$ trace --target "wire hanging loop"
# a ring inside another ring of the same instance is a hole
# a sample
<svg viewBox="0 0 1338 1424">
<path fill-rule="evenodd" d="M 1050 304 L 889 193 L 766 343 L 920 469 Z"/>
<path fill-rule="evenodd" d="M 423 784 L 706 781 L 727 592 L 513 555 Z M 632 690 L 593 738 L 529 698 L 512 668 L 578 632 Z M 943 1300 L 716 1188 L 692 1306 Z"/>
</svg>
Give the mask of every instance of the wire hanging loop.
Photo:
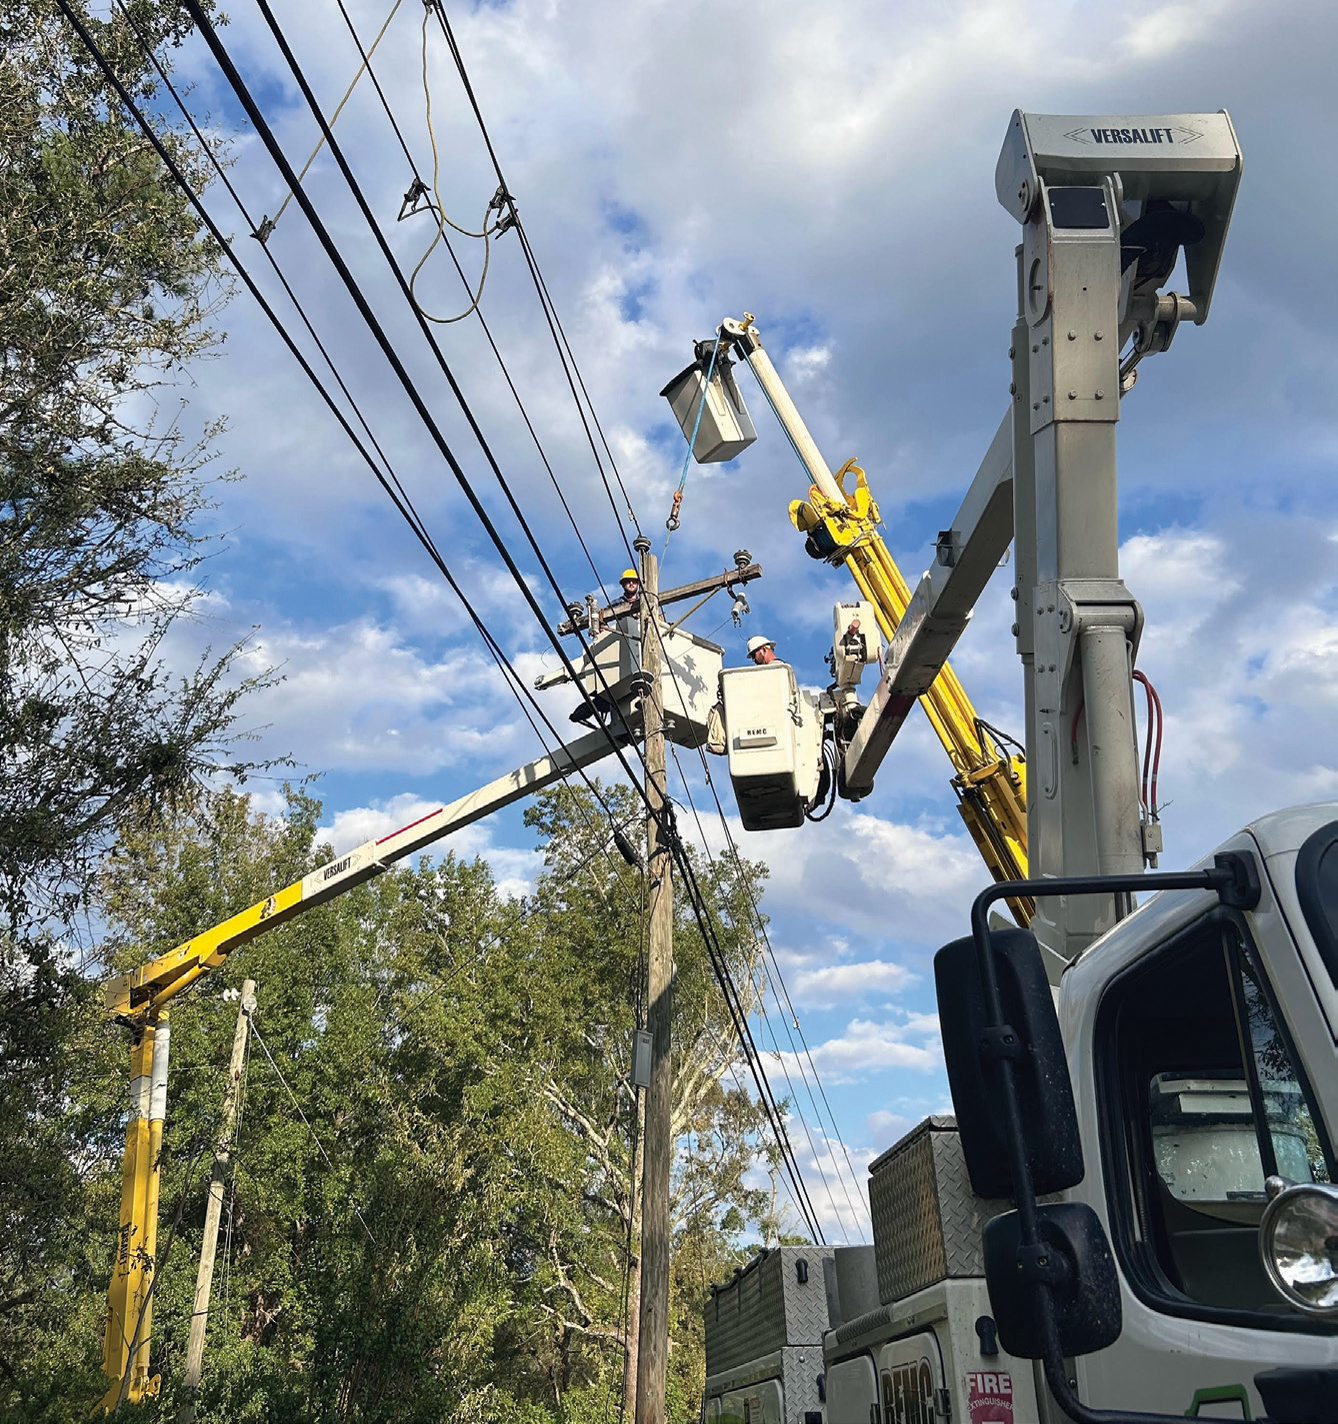
<svg viewBox="0 0 1338 1424">
<path fill-rule="evenodd" d="M 436 231 L 411 274 L 409 283 L 410 293 L 419 311 L 425 319 L 436 324 L 450 324 L 463 320 L 477 310 L 487 278 L 490 264 L 491 239 L 515 225 L 514 202 L 504 186 L 500 185 L 489 202 L 479 231 L 470 230 L 454 222 L 446 213 L 439 189 L 440 157 L 432 116 L 432 101 L 428 73 L 428 19 L 433 12 L 430 0 L 425 6 L 422 28 L 421 75 L 425 107 L 425 119 L 433 157 L 431 193 L 417 177 L 404 197 L 399 216 L 401 221 L 419 211 L 431 211 L 436 219 Z M 445 317 L 430 313 L 417 298 L 416 282 L 424 266 L 438 245 L 445 240 L 445 230 L 448 226 L 463 237 L 482 240 L 484 248 L 483 265 L 476 290 L 470 291 L 471 300 L 468 306 L 456 315 Z"/>
<path fill-rule="evenodd" d="M 712 348 L 702 392 L 683 464 L 677 489 L 673 497 L 671 513 L 666 522 L 667 534 L 661 561 L 667 551 L 670 535 L 680 527 L 681 508 L 689 466 L 692 459 L 703 413 L 716 366 L 718 354 L 724 339 L 723 332 L 717 331 L 716 339 Z"/>
</svg>

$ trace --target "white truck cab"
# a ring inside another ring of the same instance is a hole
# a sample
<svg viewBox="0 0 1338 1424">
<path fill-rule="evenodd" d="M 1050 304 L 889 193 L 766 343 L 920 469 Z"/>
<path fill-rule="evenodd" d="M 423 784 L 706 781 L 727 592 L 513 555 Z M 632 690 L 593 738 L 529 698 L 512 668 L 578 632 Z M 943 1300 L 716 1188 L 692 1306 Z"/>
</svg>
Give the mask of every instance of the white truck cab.
<svg viewBox="0 0 1338 1424">
<path fill-rule="evenodd" d="M 1091 1206 L 1105 1225 L 1119 1273 L 1124 1327 L 1115 1343 L 1075 1362 L 1080 1395 L 1095 1408 L 1190 1410 L 1210 1403 L 1221 1417 L 1257 1418 L 1263 1410 L 1253 1374 L 1275 1366 L 1338 1366 L 1338 1320 L 1314 1316 L 1282 1296 L 1271 1281 L 1259 1241 L 1269 1178 L 1326 1183 L 1334 1180 L 1338 1103 L 1333 936 L 1338 907 L 1338 802 L 1281 811 L 1258 820 L 1222 848 L 1254 854 L 1262 870 L 1259 904 L 1251 911 L 1231 910 L 1208 891 L 1166 891 L 1141 906 L 1082 954 L 1062 976 L 1057 1002 L 1083 1144 L 1086 1175 L 1070 1196 Z"/>
</svg>

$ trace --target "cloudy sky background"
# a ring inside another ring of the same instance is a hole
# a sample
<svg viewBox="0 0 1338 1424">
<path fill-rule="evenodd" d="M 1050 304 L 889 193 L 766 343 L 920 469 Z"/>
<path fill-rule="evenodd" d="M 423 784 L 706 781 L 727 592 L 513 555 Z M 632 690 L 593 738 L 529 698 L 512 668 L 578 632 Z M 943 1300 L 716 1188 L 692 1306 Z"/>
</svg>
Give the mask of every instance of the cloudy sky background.
<svg viewBox="0 0 1338 1424">
<path fill-rule="evenodd" d="M 832 467 L 859 455 L 880 502 L 893 551 L 914 583 L 1006 409 L 1017 226 L 994 200 L 993 168 L 1011 111 L 1141 114 L 1229 108 L 1245 153 L 1245 173 L 1208 327 L 1182 330 L 1169 354 L 1146 363 L 1120 423 L 1122 572 L 1149 619 L 1140 660 L 1166 703 L 1166 865 L 1188 863 L 1265 809 L 1338 795 L 1338 748 L 1330 732 L 1338 685 L 1335 288 L 1332 279 L 1335 10 L 1314 4 L 1220 0 L 1123 6 L 1052 3 L 587 3 L 516 2 L 450 12 L 472 80 L 534 248 L 641 522 L 659 545 L 685 447 L 658 392 L 723 316 L 751 311 Z M 400 824 L 535 755 L 537 742 L 454 599 L 248 297 L 225 312 L 226 344 L 195 376 L 191 419 L 228 417 L 221 458 L 246 478 L 220 487 L 208 601 L 177 653 L 258 629 L 249 657 L 286 675 L 249 709 L 265 749 L 316 770 L 336 851 Z M 790 992 L 857 1171 L 919 1116 L 946 1104 L 928 964 L 938 943 L 965 931 L 969 899 L 988 879 L 955 814 L 946 760 L 917 712 L 885 764 L 873 799 L 799 831 L 743 837 L 743 850 L 774 867 L 765 903 Z M 740 373 L 760 439 L 734 467 L 692 468 L 665 584 L 719 570 L 744 546 L 767 568 L 739 632 L 718 599 L 692 620 L 738 661 L 747 635 L 769 633 L 808 683 L 819 684 L 832 600 L 852 595 L 844 577 L 805 558 L 785 512 L 807 481 L 746 372 Z M 527 678 L 556 661 L 345 294 L 295 203 L 269 240 L 453 570 Z M 602 577 L 612 583 L 627 557 L 512 233 L 497 240 L 482 306 Z M 307 187 L 547 612 L 561 615 L 331 159 L 314 164 Z M 441 346 L 565 590 L 580 596 L 596 584 L 475 320 L 437 328 Z M 395 222 L 411 174 L 372 88 L 361 83 L 336 129 L 402 264 L 413 267 L 432 234 L 428 216 Z M 496 184 L 439 30 L 429 26 L 427 61 L 445 204 L 457 223 L 475 228 Z M 296 167 L 314 146 L 316 127 L 252 0 L 237 0 L 223 37 Z M 984 717 L 1022 732 L 1005 571 L 987 592 L 953 662 Z M 373 63 L 420 169 L 431 171 L 422 82 L 421 6 L 402 5 Z M 278 16 L 327 113 L 359 63 L 335 5 L 287 0 Z M 532 841 L 513 810 L 460 837 L 455 848 L 486 854 L 513 892 L 536 875 Z M 201 44 L 191 43 L 176 65 L 196 112 L 227 131 L 241 113 Z M 255 214 L 275 213 L 285 187 L 254 133 L 234 139 L 232 179 Z M 445 314 L 463 306 L 461 283 L 439 249 L 417 288 L 426 307 Z M 278 290 L 235 209 L 219 187 L 210 204 L 267 293 Z M 349 13 L 368 43 L 390 5 L 352 0 Z M 455 248 L 474 275 L 479 243 L 460 238 Z M 564 725 L 569 693 L 545 702 Z M 809 1187 L 831 1216 L 818 1174 Z"/>
</svg>

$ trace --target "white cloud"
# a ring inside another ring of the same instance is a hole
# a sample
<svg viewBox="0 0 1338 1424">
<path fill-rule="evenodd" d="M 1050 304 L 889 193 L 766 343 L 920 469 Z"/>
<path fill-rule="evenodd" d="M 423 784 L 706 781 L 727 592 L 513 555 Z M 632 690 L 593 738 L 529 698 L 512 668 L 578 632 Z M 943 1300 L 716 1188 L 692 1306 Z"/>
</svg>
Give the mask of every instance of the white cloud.
<svg viewBox="0 0 1338 1424">
<path fill-rule="evenodd" d="M 1230 8 L 1230 0 L 1194 0 L 1194 4 L 1177 1 L 1165 4 L 1133 19 L 1122 39 L 1122 44 L 1129 54 L 1140 60 L 1152 60 L 1175 49 L 1192 45 L 1219 32 L 1225 12 Z"/>
<path fill-rule="evenodd" d="M 898 1019 L 880 1021 L 858 1018 L 850 1020 L 843 1034 L 811 1047 L 811 1057 L 827 1083 L 860 1081 L 872 1075 L 892 1069 L 911 1069 L 921 1072 L 930 1072 L 940 1068 L 942 1060 L 936 1015 L 914 1014 Z M 790 1063 L 794 1055 L 773 1055 Z"/>
<path fill-rule="evenodd" d="M 282 681 L 254 695 L 245 706 L 250 723 L 268 725 L 264 742 L 291 751 L 303 766 L 429 772 L 460 763 L 491 765 L 512 756 L 523 743 L 515 720 L 496 706 L 502 691 L 500 676 L 485 653 L 467 647 L 435 658 L 410 642 L 399 630 L 366 619 L 308 633 L 278 624 L 260 634 L 243 655 L 242 667 L 250 673 L 277 666 Z"/>
<path fill-rule="evenodd" d="M 439 809 L 440 803 L 425 801 L 409 793 L 403 793 L 377 805 L 345 809 L 336 813 L 330 825 L 320 827 L 317 834 L 319 840 L 328 841 L 337 857 L 368 841 L 382 838 Z"/>
<path fill-rule="evenodd" d="M 794 993 L 811 1006 L 824 1006 L 839 1001 L 898 992 L 916 978 L 904 966 L 878 959 L 868 961 L 836 964 L 814 969 L 804 969 L 790 979 L 790 984 Z"/>
</svg>

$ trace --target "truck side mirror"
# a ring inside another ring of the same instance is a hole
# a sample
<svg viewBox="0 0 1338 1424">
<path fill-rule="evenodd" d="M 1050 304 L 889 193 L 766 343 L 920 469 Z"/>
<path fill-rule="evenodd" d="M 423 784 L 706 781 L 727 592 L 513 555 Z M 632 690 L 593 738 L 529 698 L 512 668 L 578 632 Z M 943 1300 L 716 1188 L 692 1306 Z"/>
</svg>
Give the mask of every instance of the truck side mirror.
<svg viewBox="0 0 1338 1424">
<path fill-rule="evenodd" d="M 1040 1359 L 1046 1354 L 1034 1296 L 1037 1282 L 1048 1282 L 1061 1351 L 1064 1356 L 1088 1354 L 1114 1344 L 1122 1330 L 1122 1316 L 1119 1281 L 1106 1235 L 1097 1214 L 1087 1204 L 1067 1202 L 1037 1205 L 1038 1247 L 1029 1252 L 1023 1249 L 1019 1213 L 1009 1212 L 991 1219 L 984 1231 L 985 1278 L 1000 1341 L 1007 1352 L 1021 1358 Z"/>
<path fill-rule="evenodd" d="M 1007 1118 L 995 1061 L 1002 1056 L 1013 1059 L 1021 1126 L 1035 1193 L 1044 1195 L 1077 1185 L 1084 1176 L 1082 1149 L 1068 1067 L 1054 1003 L 1036 939 L 1029 930 L 1009 929 L 989 932 L 1006 1028 L 991 1031 L 975 944 L 970 936 L 950 943 L 936 954 L 934 964 L 944 1054 L 961 1143 L 973 1191 L 985 1198 L 1013 1198 Z"/>
</svg>

